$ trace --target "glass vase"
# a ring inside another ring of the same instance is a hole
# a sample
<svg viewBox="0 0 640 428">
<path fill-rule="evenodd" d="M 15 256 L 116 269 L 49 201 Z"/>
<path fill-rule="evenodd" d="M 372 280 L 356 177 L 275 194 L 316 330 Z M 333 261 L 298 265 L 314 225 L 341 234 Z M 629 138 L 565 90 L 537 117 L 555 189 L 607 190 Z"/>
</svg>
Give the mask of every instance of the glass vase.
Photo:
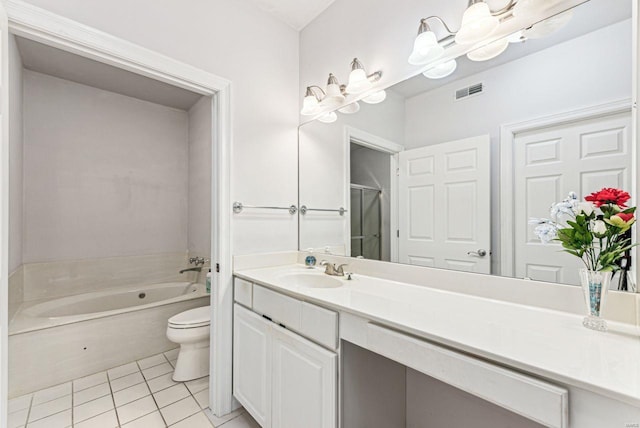
<svg viewBox="0 0 640 428">
<path fill-rule="evenodd" d="M 607 323 L 602 317 L 603 310 L 605 306 L 608 291 L 612 276 L 612 272 L 593 271 L 586 269 L 580 269 L 581 282 L 587 308 L 587 315 L 583 321 L 583 325 L 590 329 L 601 331 L 607 331 Z"/>
</svg>

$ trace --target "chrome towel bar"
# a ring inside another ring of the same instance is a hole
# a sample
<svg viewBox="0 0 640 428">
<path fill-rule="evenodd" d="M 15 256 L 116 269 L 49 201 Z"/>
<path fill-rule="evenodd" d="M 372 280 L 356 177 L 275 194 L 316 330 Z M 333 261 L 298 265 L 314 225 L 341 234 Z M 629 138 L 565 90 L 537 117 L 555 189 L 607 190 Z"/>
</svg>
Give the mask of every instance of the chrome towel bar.
<svg viewBox="0 0 640 428">
<path fill-rule="evenodd" d="M 338 212 L 340 216 L 344 216 L 344 214 L 348 211 L 342 207 L 338 209 L 317 209 L 309 208 L 305 205 L 300 206 L 300 213 L 303 215 L 310 211 L 323 212 Z"/>
<path fill-rule="evenodd" d="M 298 210 L 295 204 L 288 207 L 261 206 L 244 205 L 243 203 L 237 201 L 233 203 L 233 212 L 237 214 L 242 212 L 245 208 L 254 209 L 263 209 L 282 210 L 286 210 L 292 215 L 296 214 Z"/>
</svg>

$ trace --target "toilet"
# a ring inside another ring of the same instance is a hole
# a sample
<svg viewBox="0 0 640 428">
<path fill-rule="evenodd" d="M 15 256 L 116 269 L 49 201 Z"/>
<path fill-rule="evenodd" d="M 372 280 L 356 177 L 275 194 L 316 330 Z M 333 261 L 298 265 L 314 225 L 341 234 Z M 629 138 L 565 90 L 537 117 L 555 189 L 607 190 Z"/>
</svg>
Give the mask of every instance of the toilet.
<svg viewBox="0 0 640 428">
<path fill-rule="evenodd" d="M 203 377 L 209 375 L 210 327 L 210 306 L 205 306 L 185 311 L 170 318 L 168 322 L 167 333 L 167 337 L 170 341 L 180 345 L 180 348 L 173 376 L 173 381 L 186 381 Z"/>
</svg>

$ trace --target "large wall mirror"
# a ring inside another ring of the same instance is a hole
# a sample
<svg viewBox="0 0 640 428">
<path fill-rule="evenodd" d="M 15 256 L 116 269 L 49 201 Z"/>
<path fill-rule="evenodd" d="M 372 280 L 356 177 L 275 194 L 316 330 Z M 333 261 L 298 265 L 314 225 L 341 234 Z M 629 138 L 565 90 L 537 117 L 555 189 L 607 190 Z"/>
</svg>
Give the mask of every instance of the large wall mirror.
<svg viewBox="0 0 640 428">
<path fill-rule="evenodd" d="M 568 284 L 579 284 L 579 260 L 561 251 L 559 243 L 542 244 L 528 219 L 549 217 L 549 207 L 574 192 L 581 197 L 605 187 L 615 187 L 630 191 L 635 206 L 635 150 L 632 138 L 632 71 L 633 29 L 631 0 L 589 0 L 561 16 L 559 28 L 513 34 L 504 53 L 487 61 L 470 60 L 466 55 L 458 58 L 456 71 L 443 78 L 429 78 L 421 74 L 386 89 L 387 99 L 377 104 L 357 103 L 338 110 L 335 122 L 310 121 L 299 128 L 300 214 L 300 250 L 312 249 L 347 256 Z"/>
</svg>

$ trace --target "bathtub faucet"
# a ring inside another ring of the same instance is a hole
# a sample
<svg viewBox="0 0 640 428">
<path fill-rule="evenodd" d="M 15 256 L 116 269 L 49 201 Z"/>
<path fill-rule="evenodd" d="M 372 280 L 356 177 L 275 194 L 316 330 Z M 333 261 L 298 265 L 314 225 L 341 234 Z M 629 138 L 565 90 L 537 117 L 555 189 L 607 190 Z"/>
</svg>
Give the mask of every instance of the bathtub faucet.
<svg viewBox="0 0 640 428">
<path fill-rule="evenodd" d="M 189 263 L 192 264 L 193 264 L 197 267 L 198 266 L 202 266 L 210 260 L 203 258 L 205 257 L 190 257 L 189 259 Z"/>
<path fill-rule="evenodd" d="M 182 273 L 192 271 L 201 272 L 202 268 L 203 267 L 197 266 L 199 267 L 193 267 L 185 269 L 179 271 L 180 274 L 184 274 Z"/>
</svg>

